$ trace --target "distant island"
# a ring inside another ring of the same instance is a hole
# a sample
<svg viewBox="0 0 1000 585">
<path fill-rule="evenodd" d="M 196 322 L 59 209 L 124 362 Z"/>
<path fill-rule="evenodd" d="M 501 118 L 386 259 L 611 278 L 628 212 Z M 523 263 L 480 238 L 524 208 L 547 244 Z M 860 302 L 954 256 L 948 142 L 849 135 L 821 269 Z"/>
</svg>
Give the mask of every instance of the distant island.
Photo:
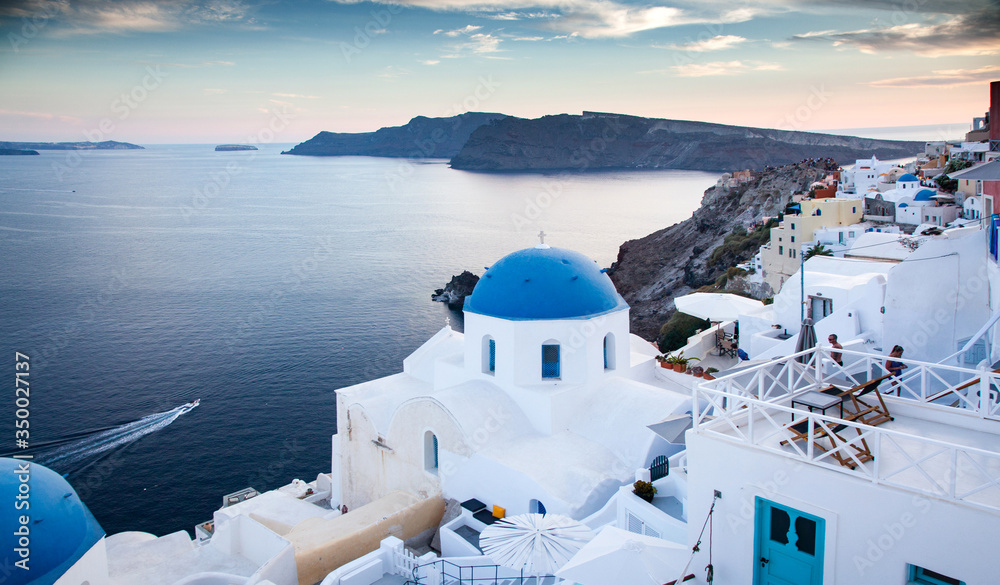
<svg viewBox="0 0 1000 585">
<path fill-rule="evenodd" d="M 0 148 L 0 156 L 19 155 L 40 155 L 36 150 L 24 149 L 20 149 Z"/>
<path fill-rule="evenodd" d="M 585 112 L 581 115 L 564 114 L 532 119 L 511 117 L 477 128 L 458 154 L 451 159 L 451 166 L 456 169 L 486 171 L 575 171 L 625 169 L 679 169 L 712 171 L 775 167 L 810 159 L 833 159 L 845 164 L 874 155 L 883 160 L 910 157 L 924 149 L 924 142 L 882 140 L 796 131 L 734 126 L 702 122 L 637 117 L 624 115 Z"/>
<path fill-rule="evenodd" d="M 923 149 L 924 142 L 883 140 L 797 131 L 734 126 L 703 122 L 652 118 L 589 111 L 579 115 L 562 114 L 533 119 L 524 119 L 496 113 L 471 112 L 447 118 L 415 117 L 405 125 L 364 133 L 341 133 L 323 132 L 281 154 L 317 156 L 364 156 L 430 158 L 449 158 L 453 169 L 492 172 L 574 172 L 621 169 L 674 169 L 720 171 L 781 166 L 804 160 L 834 159 L 845 164 L 874 155 L 883 160 L 908 157 Z"/>
<path fill-rule="evenodd" d="M 230 144 L 226 144 L 222 145 L 215 146 L 215 151 L 255 151 L 259 149 L 254 146 L 250 145 Z"/>
<path fill-rule="evenodd" d="M 440 118 L 415 117 L 403 126 L 382 128 L 374 132 L 360 133 L 343 133 L 323 132 L 281 154 L 316 156 L 363 156 L 429 158 L 451 158 L 460 151 L 472 133 L 483 125 L 505 118 L 504 114 L 494 113 L 471 112 L 460 115 Z"/>
<path fill-rule="evenodd" d="M 113 141 L 109 141 L 99 142 L 61 142 L 57 143 L 45 142 L 6 142 L 0 141 L 0 149 L 25 150 L 110 150 L 143 149 L 144 147 L 129 143 Z"/>
</svg>

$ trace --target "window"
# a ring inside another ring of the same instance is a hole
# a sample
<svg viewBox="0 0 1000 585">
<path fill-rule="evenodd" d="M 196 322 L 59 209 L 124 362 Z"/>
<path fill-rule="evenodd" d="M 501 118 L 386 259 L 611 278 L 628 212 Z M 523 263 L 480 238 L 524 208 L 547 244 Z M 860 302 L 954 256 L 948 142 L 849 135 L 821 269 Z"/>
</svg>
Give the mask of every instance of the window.
<svg viewBox="0 0 1000 585">
<path fill-rule="evenodd" d="M 542 378 L 560 378 L 560 358 L 559 345 L 550 344 L 542 345 Z"/>
<path fill-rule="evenodd" d="M 536 499 L 531 499 L 529 503 L 529 512 L 532 513 L 540 514 L 544 516 L 547 512 L 545 507 L 543 503 Z"/>
<path fill-rule="evenodd" d="M 791 236 L 791 238 L 790 242 L 793 243 L 795 242 L 795 236 Z"/>
<path fill-rule="evenodd" d="M 822 210 L 820 209 L 816 209 L 815 214 L 817 216 L 821 216 L 822 214 Z"/>
<path fill-rule="evenodd" d="M 496 366 L 496 341 L 490 336 L 488 335 L 483 337 L 482 350 L 482 372 L 486 374 L 494 374 Z"/>
<path fill-rule="evenodd" d="M 913 565 L 909 565 L 909 582 L 921 585 L 966 585 L 964 581 L 950 577 Z"/>
<path fill-rule="evenodd" d="M 857 211 L 857 209 L 855 205 L 853 208 L 852 206 L 852 213 L 856 213 Z"/>
<path fill-rule="evenodd" d="M 811 313 L 811 317 L 815 322 L 829 315 L 833 312 L 833 303 L 831 299 L 813 296 L 809 296 L 810 307 Z"/>
<path fill-rule="evenodd" d="M 794 230 L 795 228 L 795 224 L 793 223 L 791 223 L 791 229 Z"/>
<path fill-rule="evenodd" d="M 615 343 L 615 338 L 613 333 L 608 333 L 604 339 L 603 354 L 604 352 L 604 368 L 607 370 L 613 370 L 616 368 Z"/>
<path fill-rule="evenodd" d="M 783 253 L 783 247 L 781 246 L 779 246 L 779 255 L 782 255 Z"/>
<path fill-rule="evenodd" d="M 855 236 L 855 232 L 853 231 L 849 231 L 848 233 L 848 237 L 850 238 L 854 238 Z"/>
<path fill-rule="evenodd" d="M 425 470 L 433 474 L 437 474 L 439 465 L 439 457 L 438 440 L 434 432 L 427 430 L 424 436 L 424 448 Z"/>
</svg>

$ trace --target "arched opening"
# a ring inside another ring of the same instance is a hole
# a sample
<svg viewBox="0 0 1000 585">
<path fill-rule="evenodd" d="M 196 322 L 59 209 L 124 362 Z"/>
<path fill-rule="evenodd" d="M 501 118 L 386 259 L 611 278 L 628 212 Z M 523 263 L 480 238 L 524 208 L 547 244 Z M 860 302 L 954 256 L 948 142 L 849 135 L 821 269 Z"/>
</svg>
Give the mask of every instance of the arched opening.
<svg viewBox="0 0 1000 585">
<path fill-rule="evenodd" d="M 560 347 L 557 341 L 551 340 L 542 345 L 542 378 L 560 378 Z"/>
<path fill-rule="evenodd" d="M 427 430 L 424 435 L 424 460 L 425 470 L 436 475 L 438 473 L 439 459 L 438 440 L 434 432 Z"/>
<path fill-rule="evenodd" d="M 495 339 L 488 335 L 483 337 L 482 348 L 482 372 L 488 374 L 494 374 L 496 367 L 496 344 Z"/>
<path fill-rule="evenodd" d="M 604 366 L 605 370 L 613 370 L 616 368 L 615 341 L 615 337 L 613 333 L 608 333 L 604 338 L 603 355 L 604 353 Z"/>
<path fill-rule="evenodd" d="M 529 503 L 529 512 L 544 515 L 547 513 L 546 509 L 540 501 L 536 499 L 531 499 Z"/>
</svg>

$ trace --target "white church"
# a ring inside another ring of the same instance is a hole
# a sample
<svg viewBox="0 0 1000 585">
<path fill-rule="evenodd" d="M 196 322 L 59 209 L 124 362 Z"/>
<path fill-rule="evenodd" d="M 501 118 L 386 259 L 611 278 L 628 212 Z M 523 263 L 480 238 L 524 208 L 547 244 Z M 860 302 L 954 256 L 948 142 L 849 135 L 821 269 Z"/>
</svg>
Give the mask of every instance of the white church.
<svg viewBox="0 0 1000 585">
<path fill-rule="evenodd" d="M 669 444 L 646 427 L 668 416 L 690 412 L 690 389 L 653 376 L 656 347 L 629 332 L 629 307 L 598 263 L 582 254 L 542 244 L 507 255 L 488 268 L 465 303 L 465 334 L 446 326 L 404 360 L 402 373 L 337 390 L 337 435 L 333 437 L 333 483 L 340 486 L 340 501 L 352 508 L 372 502 L 398 489 L 426 498 L 438 494 L 461 502 L 473 498 L 505 508 L 508 515 L 545 510 L 581 519 L 600 509 L 624 485 L 633 483 L 637 468 L 648 468 L 656 457 L 673 455 L 681 447 Z"/>
</svg>

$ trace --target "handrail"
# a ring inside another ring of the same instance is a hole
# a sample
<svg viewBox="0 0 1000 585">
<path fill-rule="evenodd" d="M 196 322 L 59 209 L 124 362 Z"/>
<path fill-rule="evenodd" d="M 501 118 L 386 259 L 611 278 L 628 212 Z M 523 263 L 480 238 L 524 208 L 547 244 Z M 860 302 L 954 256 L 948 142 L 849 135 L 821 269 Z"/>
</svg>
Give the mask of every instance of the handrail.
<svg viewBox="0 0 1000 585">
<path fill-rule="evenodd" d="M 500 577 L 500 570 L 514 571 L 517 570 L 497 564 L 489 565 L 459 565 L 445 559 L 439 559 L 415 567 L 412 571 L 413 575 L 412 584 L 409 580 L 404 584 L 419 585 L 428 585 L 419 574 L 419 570 L 436 565 L 441 565 L 440 580 L 441 585 L 446 584 L 445 577 L 449 578 L 463 585 L 467 583 L 471 585 L 478 583 L 490 583 L 498 585 L 502 582 L 518 583 L 520 585 L 527 583 L 538 585 L 548 582 L 555 583 L 557 578 L 553 575 L 525 576 L 522 568 L 518 576 Z M 476 569 L 493 569 L 493 577 L 475 577 Z M 445 570 L 446 566 L 459 570 L 457 575 L 449 573 Z M 465 577 L 463 573 L 464 569 L 471 569 L 471 576 Z"/>
</svg>

